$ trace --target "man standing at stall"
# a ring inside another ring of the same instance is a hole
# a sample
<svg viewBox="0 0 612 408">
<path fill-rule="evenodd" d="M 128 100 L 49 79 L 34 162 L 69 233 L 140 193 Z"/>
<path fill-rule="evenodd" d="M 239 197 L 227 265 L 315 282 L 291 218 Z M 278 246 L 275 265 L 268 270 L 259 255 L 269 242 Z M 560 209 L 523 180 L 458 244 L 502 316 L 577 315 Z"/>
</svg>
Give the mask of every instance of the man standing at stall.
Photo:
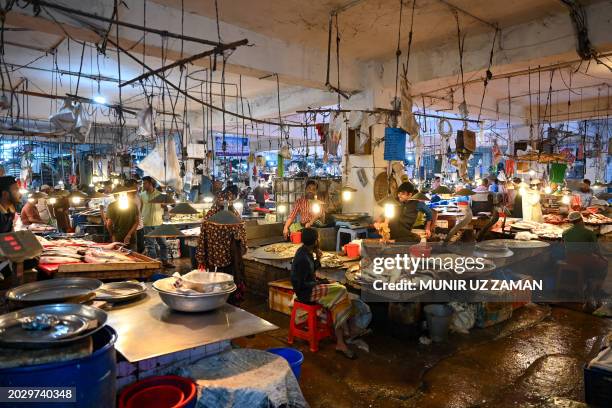
<svg viewBox="0 0 612 408">
<path fill-rule="evenodd" d="M 138 226 L 140 214 L 135 202 L 127 197 L 125 199 L 120 197 L 109 205 L 106 218 L 106 226 L 111 237 L 111 242 L 121 242 L 128 246 L 130 250 L 136 251 L 136 231 Z"/>
<path fill-rule="evenodd" d="M 163 217 L 164 209 L 162 204 L 153 203 L 149 202 L 161 194 L 156 188 L 156 183 L 154 179 L 149 176 L 142 177 L 143 187 L 143 191 L 140 196 L 142 207 L 141 211 L 143 220 L 145 239 L 145 250 L 150 257 L 157 259 L 158 254 L 164 268 L 174 268 L 175 266 L 168 261 L 168 250 L 165 238 L 149 238 L 145 236 L 153 231 L 157 227 L 163 225 Z M 159 248 L 159 254 L 157 250 L 157 245 Z"/>
<path fill-rule="evenodd" d="M 412 232 L 413 227 L 418 217 L 419 212 L 424 212 L 426 221 L 424 229 L 426 237 L 430 237 L 432 232 L 432 222 L 433 216 L 430 209 L 418 200 L 411 199 L 416 190 L 413 184 L 409 182 L 404 182 L 398 188 L 397 193 L 397 197 L 400 204 L 397 216 L 387 221 L 389 225 L 390 233 L 392 239 L 398 242 L 420 242 L 420 236 Z"/>
<path fill-rule="evenodd" d="M 298 230 L 302 228 L 310 228 L 318 220 L 322 217 L 323 212 L 320 208 L 318 213 L 315 212 L 310 204 L 310 200 L 315 200 L 318 190 L 317 183 L 313 180 L 308 180 L 306 183 L 304 196 L 296 201 L 290 214 L 284 225 L 283 235 L 288 238 L 290 233 L 290 229 Z M 300 218 L 299 225 L 293 226 L 298 214 Z"/>
</svg>

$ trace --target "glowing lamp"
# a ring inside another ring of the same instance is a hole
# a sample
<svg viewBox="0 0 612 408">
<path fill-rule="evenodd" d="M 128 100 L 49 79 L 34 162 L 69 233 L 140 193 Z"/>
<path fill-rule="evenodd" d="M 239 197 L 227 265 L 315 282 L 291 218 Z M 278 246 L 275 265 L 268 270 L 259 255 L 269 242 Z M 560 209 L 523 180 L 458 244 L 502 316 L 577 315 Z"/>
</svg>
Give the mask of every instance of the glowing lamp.
<svg viewBox="0 0 612 408">
<path fill-rule="evenodd" d="M 386 218 L 390 219 L 393 218 L 395 215 L 395 205 L 391 204 L 392 203 L 388 203 L 383 206 L 385 219 Z"/>
<path fill-rule="evenodd" d="M 242 202 L 240 201 L 236 201 L 238 202 L 234 202 L 233 205 L 234 209 L 240 214 L 242 214 L 244 206 Z"/>
<path fill-rule="evenodd" d="M 106 104 L 106 98 L 104 96 L 100 95 L 95 95 L 93 99 L 95 103 L 100 104 Z"/>
<path fill-rule="evenodd" d="M 75 196 L 73 197 L 72 198 L 72 202 L 77 205 L 81 203 L 82 199 L 80 196 Z"/>
<path fill-rule="evenodd" d="M 546 186 L 544 189 L 545 194 L 551 194 L 552 192 L 552 188 L 550 186 Z"/>
<path fill-rule="evenodd" d="M 119 194 L 118 203 L 119 209 L 124 210 L 128 209 L 129 207 L 129 199 L 127 193 L 124 192 Z"/>
<path fill-rule="evenodd" d="M 530 177 L 534 177 L 536 174 L 535 170 L 531 169 L 530 169 L 528 173 Z"/>
<path fill-rule="evenodd" d="M 280 204 L 277 208 L 277 212 L 280 214 L 285 214 L 287 211 L 287 206 L 284 204 Z"/>
<path fill-rule="evenodd" d="M 567 205 L 569 205 L 571 201 L 571 199 L 569 195 L 568 194 L 564 194 L 561 199 L 562 204 Z"/>
<path fill-rule="evenodd" d="M 52 196 L 49 200 L 49 202 L 52 206 L 53 205 L 57 203 L 57 198 L 53 197 Z"/>
</svg>

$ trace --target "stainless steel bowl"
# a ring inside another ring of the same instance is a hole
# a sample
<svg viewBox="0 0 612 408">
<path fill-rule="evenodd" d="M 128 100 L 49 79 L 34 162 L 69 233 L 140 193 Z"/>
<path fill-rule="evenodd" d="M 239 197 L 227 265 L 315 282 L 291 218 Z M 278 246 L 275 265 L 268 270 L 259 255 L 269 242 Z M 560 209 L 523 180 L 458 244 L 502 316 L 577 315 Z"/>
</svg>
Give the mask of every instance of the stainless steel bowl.
<svg viewBox="0 0 612 408">
<path fill-rule="evenodd" d="M 211 294 L 207 294 L 199 296 L 188 296 L 181 294 L 172 293 L 156 289 L 162 301 L 171 309 L 183 312 L 203 312 L 213 310 L 223 306 L 231 294 L 236 290 L 235 284 L 230 290 Z"/>
</svg>

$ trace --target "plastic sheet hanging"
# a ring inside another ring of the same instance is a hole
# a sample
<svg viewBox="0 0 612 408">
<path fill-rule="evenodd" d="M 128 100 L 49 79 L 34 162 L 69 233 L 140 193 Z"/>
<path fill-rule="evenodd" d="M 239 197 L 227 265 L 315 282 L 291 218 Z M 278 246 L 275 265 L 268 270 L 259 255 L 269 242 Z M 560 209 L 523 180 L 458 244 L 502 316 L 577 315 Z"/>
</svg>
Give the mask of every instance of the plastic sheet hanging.
<svg viewBox="0 0 612 408">
<path fill-rule="evenodd" d="M 166 146 L 165 150 L 166 156 L 166 160 L 164 160 L 164 148 L 163 141 L 158 141 L 155 148 L 138 165 L 139 168 L 159 182 L 172 187 L 177 191 L 183 190 L 183 182 L 180 173 L 180 166 L 176 150 L 174 139 L 170 137 L 166 142 Z M 166 166 L 166 170 L 164 172 L 164 166 L 159 165 L 165 162 Z"/>
<path fill-rule="evenodd" d="M 78 142 L 84 142 L 91 128 L 91 124 L 82 108 L 81 103 L 70 99 L 65 99 L 62 106 L 56 114 L 50 116 L 49 120 L 58 131 L 64 131 L 68 135 L 73 135 Z"/>
<path fill-rule="evenodd" d="M 138 124 L 137 135 L 142 136 L 148 137 L 154 135 L 154 112 L 151 104 L 144 109 L 139 111 L 136 116 Z"/>
</svg>

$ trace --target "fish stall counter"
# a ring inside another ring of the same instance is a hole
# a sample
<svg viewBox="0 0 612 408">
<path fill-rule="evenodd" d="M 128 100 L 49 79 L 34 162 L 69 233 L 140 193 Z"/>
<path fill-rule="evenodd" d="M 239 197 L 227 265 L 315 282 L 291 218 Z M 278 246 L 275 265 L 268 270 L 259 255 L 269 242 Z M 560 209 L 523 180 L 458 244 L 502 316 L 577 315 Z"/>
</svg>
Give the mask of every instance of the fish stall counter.
<svg viewBox="0 0 612 408">
<path fill-rule="evenodd" d="M 77 238 L 50 240 L 38 236 L 43 249 L 37 268 L 43 274 L 54 277 L 88 277 L 102 280 L 133 279 L 147 279 L 162 266 L 160 262 L 141 254 L 127 250 L 116 243 L 106 244 L 100 244 L 88 240 Z"/>
<path fill-rule="evenodd" d="M 215 354 L 230 348 L 230 340 L 278 329 L 275 325 L 242 309 L 227 303 L 212 311 L 192 313 L 174 311 L 163 303 L 157 291 L 147 284 L 146 292 L 140 300 L 124 305 L 114 305 L 108 311 L 108 324 L 115 329 L 118 335 L 115 347 L 124 359 L 119 360 L 118 370 L 119 384 L 128 384 L 136 379 L 151 375 L 163 375 L 177 368 L 194 362 L 207 355 Z"/>
</svg>

